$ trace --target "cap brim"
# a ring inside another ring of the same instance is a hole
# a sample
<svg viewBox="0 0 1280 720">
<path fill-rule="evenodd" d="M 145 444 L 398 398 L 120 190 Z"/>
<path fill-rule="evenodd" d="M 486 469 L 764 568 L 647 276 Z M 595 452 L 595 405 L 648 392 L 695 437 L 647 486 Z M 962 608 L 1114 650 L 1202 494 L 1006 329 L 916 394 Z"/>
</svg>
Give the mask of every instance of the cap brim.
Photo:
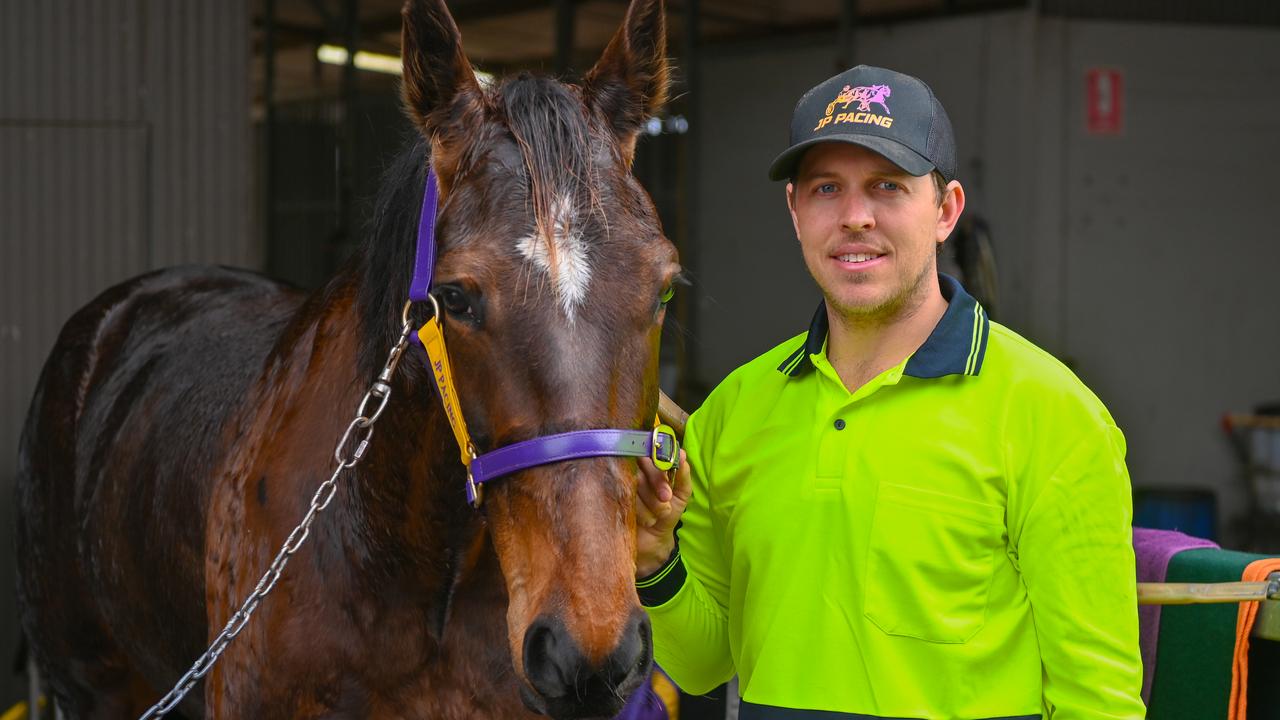
<svg viewBox="0 0 1280 720">
<path fill-rule="evenodd" d="M 769 169 L 769 179 L 775 181 L 789 179 L 794 175 L 796 166 L 805 151 L 816 144 L 836 142 L 861 146 L 880 154 L 908 173 L 914 176 L 923 176 L 936 168 L 933 164 L 918 153 L 897 141 L 875 135 L 859 134 L 832 134 L 803 141 L 789 148 L 775 158 Z"/>
</svg>

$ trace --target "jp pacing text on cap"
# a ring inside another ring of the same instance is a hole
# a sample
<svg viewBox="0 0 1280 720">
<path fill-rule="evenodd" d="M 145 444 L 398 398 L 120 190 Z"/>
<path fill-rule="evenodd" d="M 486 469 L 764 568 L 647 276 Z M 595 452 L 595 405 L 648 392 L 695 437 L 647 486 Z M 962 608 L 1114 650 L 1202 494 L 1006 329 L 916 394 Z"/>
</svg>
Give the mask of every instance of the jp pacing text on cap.
<svg viewBox="0 0 1280 720">
<path fill-rule="evenodd" d="M 844 142 L 865 147 L 882 155 L 911 175 L 922 176 L 936 169 L 948 182 L 956 176 L 956 155 L 953 130 L 946 112 L 930 88 L 918 78 L 882 68 L 860 65 L 826 80 L 804 94 L 796 104 L 790 127 L 790 146 L 775 159 L 769 168 L 769 178 L 776 181 L 793 178 L 801 156 L 812 146 L 824 142 Z"/>
</svg>

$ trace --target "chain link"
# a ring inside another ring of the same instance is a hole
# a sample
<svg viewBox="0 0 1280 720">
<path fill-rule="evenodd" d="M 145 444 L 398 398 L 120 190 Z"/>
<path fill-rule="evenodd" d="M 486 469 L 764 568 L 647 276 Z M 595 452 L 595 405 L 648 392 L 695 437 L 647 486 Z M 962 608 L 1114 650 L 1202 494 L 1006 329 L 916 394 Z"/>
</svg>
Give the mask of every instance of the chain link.
<svg viewBox="0 0 1280 720">
<path fill-rule="evenodd" d="M 205 652 L 178 681 L 168 693 L 141 716 L 140 720 L 162 717 L 173 709 L 209 671 L 229 644 L 244 628 L 252 614 L 276 585 L 290 557 L 299 550 L 309 535 L 311 525 L 319 513 L 325 510 L 334 497 L 341 472 L 358 464 L 368 447 L 375 424 L 385 409 L 391 394 L 390 381 L 407 345 L 412 326 L 407 316 L 409 303 L 406 303 L 402 318 L 403 323 L 398 341 L 394 345 L 380 374 L 360 403 L 356 415 L 344 432 L 334 452 L 337 466 L 331 476 L 316 489 L 306 514 L 289 535 L 255 588 L 232 616 Z"/>
</svg>

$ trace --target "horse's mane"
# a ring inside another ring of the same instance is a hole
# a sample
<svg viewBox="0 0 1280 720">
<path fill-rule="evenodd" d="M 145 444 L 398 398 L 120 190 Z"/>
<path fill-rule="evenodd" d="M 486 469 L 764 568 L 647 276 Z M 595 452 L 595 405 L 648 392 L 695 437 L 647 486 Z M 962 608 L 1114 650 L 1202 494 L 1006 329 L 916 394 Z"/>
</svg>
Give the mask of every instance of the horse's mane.
<svg viewBox="0 0 1280 720">
<path fill-rule="evenodd" d="M 357 256 L 359 283 L 356 302 L 364 337 L 359 352 L 360 376 L 373 378 L 386 360 L 386 354 L 397 337 L 403 304 L 407 298 L 415 257 L 418 224 L 425 182 L 427 153 L 425 140 L 416 131 L 404 150 L 398 154 L 384 172 L 367 233 Z"/>
<path fill-rule="evenodd" d="M 523 73 L 504 80 L 497 88 L 486 92 L 486 101 L 517 143 L 527 172 L 526 182 L 539 238 L 545 243 L 550 267 L 555 268 L 556 205 L 565 199 L 579 208 L 585 200 L 589 208 L 597 208 L 590 158 L 592 129 L 581 99 L 574 89 L 548 77 Z M 358 307 L 365 334 L 359 360 L 361 376 L 371 376 L 379 370 L 400 326 L 401 311 L 412 276 L 427 161 L 427 143 L 416 131 L 404 150 L 400 152 L 383 173 L 368 231 L 359 251 L 359 274 Z M 477 152 L 466 153 L 458 170 L 458 178 L 465 178 L 471 164 L 483 155 L 483 147 L 476 147 Z M 479 145 L 484 138 L 471 141 Z"/>
</svg>

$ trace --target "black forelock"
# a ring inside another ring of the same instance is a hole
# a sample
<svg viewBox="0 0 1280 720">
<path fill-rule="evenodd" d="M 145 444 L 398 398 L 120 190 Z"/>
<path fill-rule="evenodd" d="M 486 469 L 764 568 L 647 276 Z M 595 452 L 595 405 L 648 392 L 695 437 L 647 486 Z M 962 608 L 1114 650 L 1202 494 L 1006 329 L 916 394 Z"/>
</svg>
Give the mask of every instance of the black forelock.
<svg viewBox="0 0 1280 720">
<path fill-rule="evenodd" d="M 497 98 L 503 120 L 520 148 L 528 176 L 530 198 L 539 233 L 544 238 L 549 238 L 555 222 L 551 212 L 555 202 L 565 196 L 576 205 L 585 200 L 594 184 L 591 150 L 593 137 L 588 114 L 580 96 L 569 86 L 549 77 L 522 73 L 504 81 L 498 89 Z"/>
</svg>

